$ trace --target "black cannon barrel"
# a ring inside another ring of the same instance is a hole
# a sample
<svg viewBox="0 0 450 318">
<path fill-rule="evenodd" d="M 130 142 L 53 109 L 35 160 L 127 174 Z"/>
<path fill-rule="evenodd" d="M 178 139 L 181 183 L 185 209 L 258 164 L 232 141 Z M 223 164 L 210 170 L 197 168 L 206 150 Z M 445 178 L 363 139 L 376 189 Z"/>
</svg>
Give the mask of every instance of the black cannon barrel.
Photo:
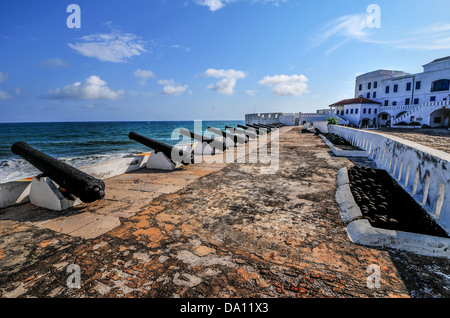
<svg viewBox="0 0 450 318">
<path fill-rule="evenodd" d="M 272 132 L 270 131 L 274 130 L 274 128 L 269 126 L 270 125 L 262 124 L 254 124 L 255 126 L 265 129 L 267 129 L 268 132 Z"/>
<path fill-rule="evenodd" d="M 229 126 L 225 126 L 225 129 L 229 130 L 238 134 L 243 134 L 247 136 L 248 138 L 252 138 L 253 139 L 257 137 L 257 136 L 256 132 L 251 131 L 247 130 L 245 130 L 242 128 L 236 128 Z"/>
<path fill-rule="evenodd" d="M 241 128 L 247 131 L 254 132 L 258 135 L 260 134 L 259 129 L 257 128 L 244 125 L 242 125 L 238 124 L 237 127 Z"/>
<path fill-rule="evenodd" d="M 175 162 L 181 163 L 185 165 L 192 163 L 194 163 L 194 156 L 193 151 L 185 151 L 182 149 L 176 147 L 156 140 L 137 133 L 133 131 L 129 133 L 129 138 L 138 142 L 154 150 L 156 153 L 161 152 L 168 158 Z"/>
<path fill-rule="evenodd" d="M 219 135 L 222 135 L 224 138 L 228 137 L 232 138 L 235 143 L 245 143 L 246 140 L 245 137 L 235 134 L 228 132 L 223 131 L 219 129 L 212 127 L 208 127 L 208 130 Z"/>
<path fill-rule="evenodd" d="M 261 135 L 262 131 L 263 133 L 267 133 L 271 131 L 270 130 L 266 128 L 259 126 L 251 124 L 247 124 L 248 127 L 253 128 L 258 130 Z"/>
<path fill-rule="evenodd" d="M 20 156 L 42 172 L 44 176 L 47 176 L 67 192 L 77 197 L 84 203 L 90 203 L 104 198 L 105 194 L 105 183 L 101 180 L 94 177 L 78 169 L 50 156 L 34 148 L 25 142 L 17 142 L 12 145 L 11 150 L 13 153 Z"/>
<path fill-rule="evenodd" d="M 209 144 L 210 143 L 214 141 L 214 138 L 213 138 L 196 133 L 192 132 L 187 129 L 181 128 L 180 131 L 180 133 L 193 139 L 201 142 L 205 142 Z"/>
</svg>

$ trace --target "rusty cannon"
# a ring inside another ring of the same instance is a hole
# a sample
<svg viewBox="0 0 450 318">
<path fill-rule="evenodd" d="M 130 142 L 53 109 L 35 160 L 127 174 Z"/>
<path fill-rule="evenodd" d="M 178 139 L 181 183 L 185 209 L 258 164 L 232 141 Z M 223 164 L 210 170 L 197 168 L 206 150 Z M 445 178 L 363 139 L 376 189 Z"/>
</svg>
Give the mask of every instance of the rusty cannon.
<svg viewBox="0 0 450 318">
<path fill-rule="evenodd" d="M 188 150 L 182 149 L 178 147 L 170 145 L 137 133 L 138 132 L 133 131 L 129 133 L 129 139 L 136 141 L 154 150 L 156 154 L 161 153 L 165 155 L 168 159 L 175 163 L 180 163 L 186 165 L 194 163 L 194 154 L 192 150 Z"/>
<path fill-rule="evenodd" d="M 78 198 L 85 203 L 90 203 L 104 198 L 105 194 L 105 183 L 101 180 L 94 177 L 78 169 L 50 156 L 34 148 L 25 142 L 17 142 L 12 145 L 11 150 L 14 154 L 18 155 L 27 161 L 43 173 L 40 177 L 48 177 L 60 187 L 60 192 L 68 195 L 72 195 Z"/>
</svg>

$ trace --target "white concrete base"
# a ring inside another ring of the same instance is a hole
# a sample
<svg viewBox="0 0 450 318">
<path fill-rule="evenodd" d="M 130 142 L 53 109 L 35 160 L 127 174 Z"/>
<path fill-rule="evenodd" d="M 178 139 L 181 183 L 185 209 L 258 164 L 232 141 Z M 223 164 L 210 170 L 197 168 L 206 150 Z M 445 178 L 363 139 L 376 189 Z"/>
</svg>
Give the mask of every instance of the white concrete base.
<svg viewBox="0 0 450 318">
<path fill-rule="evenodd" d="M 233 139 L 229 137 L 227 137 L 225 138 L 225 142 L 226 148 L 228 148 L 235 147 L 236 145 Z"/>
<path fill-rule="evenodd" d="M 368 157 L 369 153 L 367 151 L 361 150 L 344 150 L 336 148 L 333 143 L 330 142 L 327 138 L 320 134 L 319 136 L 323 139 L 326 144 L 330 147 L 333 154 L 339 157 Z"/>
<path fill-rule="evenodd" d="M 37 206 L 57 211 L 61 211 L 74 206 L 82 203 L 79 198 L 72 200 L 65 198 L 57 188 L 55 184 L 50 178 L 46 177 L 41 177 L 38 181 L 37 177 L 32 179 L 29 197 L 30 199 L 30 203 Z"/>
<path fill-rule="evenodd" d="M 173 170 L 176 168 L 176 164 L 171 160 L 165 156 L 162 152 L 157 152 L 159 153 L 152 152 L 149 157 L 145 166 L 149 169 L 170 170 L 168 171 Z"/>
<path fill-rule="evenodd" d="M 348 236 L 353 243 L 367 246 L 389 248 L 408 251 L 421 255 L 439 257 L 450 259 L 450 239 L 421 234 L 399 231 L 390 230 L 372 227 L 368 220 L 364 219 L 360 209 L 354 200 L 350 190 L 348 178 L 347 168 L 341 168 L 338 173 L 336 200 L 341 210 L 341 216 L 343 220 L 347 225 L 346 229 Z"/>
<path fill-rule="evenodd" d="M 201 142 L 195 142 L 193 146 L 194 155 L 215 155 L 216 151 L 214 147 L 210 146 L 208 143 L 204 142 L 200 143 Z"/>
</svg>

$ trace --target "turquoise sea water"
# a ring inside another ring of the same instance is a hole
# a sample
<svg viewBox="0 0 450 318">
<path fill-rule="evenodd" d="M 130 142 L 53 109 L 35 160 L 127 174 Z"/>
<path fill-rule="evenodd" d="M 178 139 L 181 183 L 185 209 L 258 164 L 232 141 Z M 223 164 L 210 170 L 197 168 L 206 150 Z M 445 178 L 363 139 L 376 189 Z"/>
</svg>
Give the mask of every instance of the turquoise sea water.
<svg viewBox="0 0 450 318">
<path fill-rule="evenodd" d="M 169 121 L 167 122 L 81 122 L 59 123 L 10 123 L 0 124 L 0 184 L 39 174 L 40 172 L 23 159 L 11 152 L 11 147 L 15 142 L 22 141 L 41 151 L 76 167 L 123 157 L 132 154 L 151 151 L 150 149 L 128 138 L 129 132 L 133 131 L 171 145 L 177 144 L 182 140 L 182 136 L 176 134 L 172 140 L 172 134 L 176 128 L 184 128 L 194 131 L 194 121 Z M 224 130 L 225 125 L 235 127 L 239 124 L 244 124 L 244 121 L 203 121 L 201 130 L 205 131 L 209 126 Z"/>
</svg>

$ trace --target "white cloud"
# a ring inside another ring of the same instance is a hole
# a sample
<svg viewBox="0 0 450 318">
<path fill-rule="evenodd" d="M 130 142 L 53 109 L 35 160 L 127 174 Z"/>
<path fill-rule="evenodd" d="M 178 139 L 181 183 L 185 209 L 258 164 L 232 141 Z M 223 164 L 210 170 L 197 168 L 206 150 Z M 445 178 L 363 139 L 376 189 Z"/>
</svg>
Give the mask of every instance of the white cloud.
<svg viewBox="0 0 450 318">
<path fill-rule="evenodd" d="M 214 11 L 218 10 L 222 8 L 227 4 L 233 2 L 237 1 L 235 0 L 195 0 L 195 4 L 196 3 L 199 5 L 206 6 L 208 7 L 210 11 Z"/>
<path fill-rule="evenodd" d="M 252 97 L 256 95 L 257 91 L 258 90 L 246 90 L 245 92 L 248 96 L 252 96 Z"/>
<path fill-rule="evenodd" d="M 329 54 L 351 40 L 356 40 L 364 42 L 369 42 L 370 29 L 367 26 L 367 20 L 368 14 L 360 14 L 346 15 L 330 21 L 320 33 L 311 40 L 313 46 L 318 46 L 332 38 L 338 37 L 340 41 L 327 50 L 326 54 Z"/>
<path fill-rule="evenodd" d="M 77 82 L 71 85 L 68 85 L 61 89 L 50 90 L 47 95 L 48 98 L 63 99 L 89 100 L 104 99 L 115 101 L 119 97 L 125 92 L 122 90 L 115 91 L 108 87 L 106 82 L 102 80 L 99 76 L 93 75 L 81 82 Z"/>
<path fill-rule="evenodd" d="M 167 95 L 176 95 L 176 96 L 180 95 L 186 91 L 188 86 L 189 85 L 175 85 L 174 81 L 172 79 L 170 80 L 159 80 L 158 82 L 159 84 L 164 86 L 162 92 Z"/>
<path fill-rule="evenodd" d="M 238 1 L 239 0 L 194 0 L 195 3 L 199 5 L 208 7 L 210 11 L 215 11 L 221 9 L 228 4 L 231 3 Z M 279 6 L 281 2 L 282 3 L 284 3 L 288 1 L 286 0 L 252 0 L 251 3 L 274 4 L 272 5 L 277 6 Z"/>
<path fill-rule="evenodd" d="M 261 85 L 267 86 L 272 88 L 273 94 L 281 96 L 299 96 L 304 93 L 308 92 L 308 84 L 307 86 L 308 78 L 303 75 L 276 75 L 274 76 L 266 76 L 258 82 Z"/>
<path fill-rule="evenodd" d="M 8 92 L 1 90 L 0 91 L 0 100 L 7 100 L 12 98 L 12 94 L 11 96 Z"/>
<path fill-rule="evenodd" d="M 68 45 L 82 55 L 95 58 L 101 61 L 116 62 L 114 63 L 122 62 L 134 56 L 139 56 L 146 51 L 143 45 L 143 42 L 140 37 L 132 33 L 124 33 L 118 30 L 114 30 L 110 33 L 100 33 L 84 36 L 81 38 L 81 42 L 74 44 L 69 43 Z"/>
<path fill-rule="evenodd" d="M 64 68 L 69 67 L 69 64 L 63 61 L 62 59 L 58 58 L 50 58 L 38 64 L 38 66 L 42 68 L 47 69 Z"/>
<path fill-rule="evenodd" d="M 368 23 L 369 13 L 359 13 L 361 14 L 346 15 L 330 21 L 312 38 L 310 47 L 314 47 L 326 43 L 331 43 L 326 52 L 327 55 L 331 53 L 350 41 L 355 41 L 385 46 L 392 48 L 419 51 L 450 50 L 450 24 L 446 22 L 437 22 L 431 25 L 414 29 L 399 33 L 397 29 L 390 32 L 377 33 L 378 28 L 372 28 L 368 27 Z"/>
<path fill-rule="evenodd" d="M 139 85 L 145 85 L 148 79 L 151 78 L 155 78 L 155 76 L 153 72 L 149 70 L 145 70 L 137 69 L 136 71 L 135 69 L 134 76 L 139 79 L 140 79 Z"/>
<path fill-rule="evenodd" d="M 225 95 L 232 95 L 234 92 L 234 88 L 236 84 L 237 79 L 241 79 L 246 77 L 246 74 L 242 71 L 231 69 L 227 70 L 207 69 L 203 75 L 208 77 L 221 78 L 223 79 L 215 84 L 210 84 L 207 88 L 218 92 Z"/>
<path fill-rule="evenodd" d="M 446 23 L 436 23 L 420 29 L 416 29 L 408 35 L 400 39 L 393 40 L 381 42 L 379 43 L 388 45 L 397 48 L 410 50 L 423 51 L 446 50 L 450 50 L 450 24 Z"/>
<path fill-rule="evenodd" d="M 0 83 L 4 82 L 5 80 L 9 78 L 9 74 L 7 74 L 5 73 L 0 71 Z"/>
</svg>

